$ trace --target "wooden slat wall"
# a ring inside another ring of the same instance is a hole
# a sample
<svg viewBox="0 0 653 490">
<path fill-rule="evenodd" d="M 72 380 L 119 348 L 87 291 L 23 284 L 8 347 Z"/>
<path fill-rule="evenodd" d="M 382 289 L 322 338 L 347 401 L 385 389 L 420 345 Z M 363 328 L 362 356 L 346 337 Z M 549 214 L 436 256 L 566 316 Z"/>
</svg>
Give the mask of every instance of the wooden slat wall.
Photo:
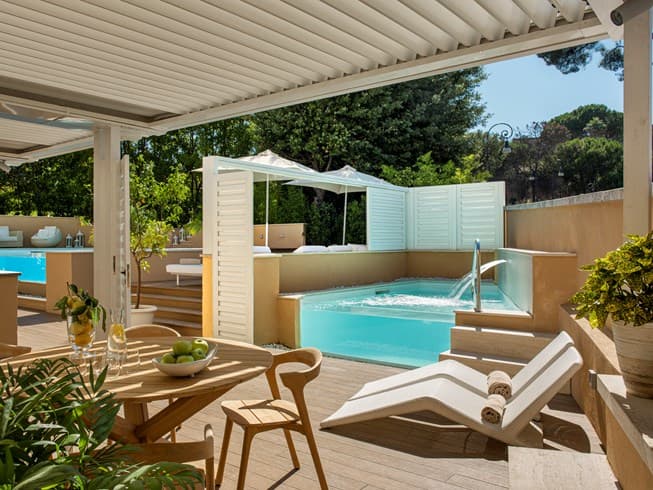
<svg viewBox="0 0 653 490">
<path fill-rule="evenodd" d="M 253 180 L 252 173 L 247 171 L 218 174 L 217 191 L 217 218 L 215 230 L 214 261 L 213 273 L 214 295 L 213 307 L 214 315 L 214 333 L 217 337 L 248 342 L 253 342 L 253 260 L 252 256 L 253 212 L 252 196 Z"/>
</svg>

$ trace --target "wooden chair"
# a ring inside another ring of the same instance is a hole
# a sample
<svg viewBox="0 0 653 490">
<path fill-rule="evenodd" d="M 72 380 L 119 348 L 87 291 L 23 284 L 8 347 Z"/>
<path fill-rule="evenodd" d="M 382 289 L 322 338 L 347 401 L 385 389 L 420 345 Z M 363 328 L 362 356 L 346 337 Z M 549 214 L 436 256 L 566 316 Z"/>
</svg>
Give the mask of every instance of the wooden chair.
<svg viewBox="0 0 653 490">
<path fill-rule="evenodd" d="M 274 429 L 283 429 L 294 468 L 299 469 L 300 465 L 290 433 L 290 429 L 304 434 L 309 446 L 321 488 L 326 490 L 328 487 L 319 456 L 316 443 L 312 430 L 304 395 L 304 388 L 306 384 L 316 378 L 319 374 L 322 358 L 321 352 L 313 348 L 303 348 L 274 355 L 271 366 L 266 373 L 273 399 L 263 400 L 242 400 L 224 401 L 221 406 L 227 418 L 216 478 L 216 487 L 222 483 L 232 427 L 234 422 L 244 429 L 244 435 L 237 489 L 244 489 L 247 465 L 252 439 L 258 433 Z M 279 373 L 280 380 L 291 392 L 295 402 L 282 400 L 276 377 L 276 370 L 279 365 L 296 361 L 310 367 L 300 371 L 291 371 Z"/>
<path fill-rule="evenodd" d="M 31 347 L 15 345 L 12 344 L 0 343 L 0 359 L 5 359 L 13 357 L 31 352 Z"/>
<path fill-rule="evenodd" d="M 205 486 L 201 488 L 212 489 L 215 487 L 214 475 L 215 470 L 214 465 L 214 440 L 213 431 L 211 425 L 207 424 L 204 429 L 204 439 L 200 441 L 168 443 L 169 442 L 157 442 L 132 445 L 140 449 L 139 450 L 128 454 L 135 460 L 147 464 L 163 461 L 179 463 L 186 463 L 205 459 L 205 465 L 204 473 L 205 477 Z"/>
<path fill-rule="evenodd" d="M 143 324 L 130 327 L 124 330 L 128 339 L 140 339 L 152 337 L 181 337 L 180 333 L 172 328 L 166 326 L 154 324 Z M 182 427 L 180 426 L 170 433 L 170 439 L 173 443 L 176 442 L 176 430 L 178 430 Z M 169 403 L 172 403 L 174 399 L 172 397 L 168 399 Z"/>
<path fill-rule="evenodd" d="M 154 324 L 144 324 L 140 325 L 137 325 L 130 327 L 125 330 L 127 337 L 137 339 L 153 337 L 181 336 L 180 333 L 172 328 L 166 326 Z"/>
</svg>

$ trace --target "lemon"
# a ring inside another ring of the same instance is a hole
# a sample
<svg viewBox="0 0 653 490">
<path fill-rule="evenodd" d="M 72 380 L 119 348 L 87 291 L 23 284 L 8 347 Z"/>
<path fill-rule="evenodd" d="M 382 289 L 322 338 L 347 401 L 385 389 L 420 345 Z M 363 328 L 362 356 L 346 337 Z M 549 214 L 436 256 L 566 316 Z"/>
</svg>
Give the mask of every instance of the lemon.
<svg viewBox="0 0 653 490">
<path fill-rule="evenodd" d="M 90 334 L 88 333 L 84 333 L 75 336 L 75 344 L 82 347 L 88 345 L 92 342 L 92 338 Z"/>
<path fill-rule="evenodd" d="M 81 334 L 86 333 L 86 329 L 85 324 L 76 321 L 71 323 L 70 327 L 70 331 L 73 335 L 77 335 Z"/>
<path fill-rule="evenodd" d="M 110 331 L 112 336 L 116 337 L 116 341 L 117 340 L 121 341 L 124 337 L 125 336 L 124 325 L 120 324 L 112 324 L 111 327 Z"/>
<path fill-rule="evenodd" d="M 93 329 L 93 325 L 91 321 L 87 320 L 86 321 L 82 323 L 82 324 L 84 328 L 82 332 L 81 333 L 89 334 L 91 333 Z"/>
</svg>

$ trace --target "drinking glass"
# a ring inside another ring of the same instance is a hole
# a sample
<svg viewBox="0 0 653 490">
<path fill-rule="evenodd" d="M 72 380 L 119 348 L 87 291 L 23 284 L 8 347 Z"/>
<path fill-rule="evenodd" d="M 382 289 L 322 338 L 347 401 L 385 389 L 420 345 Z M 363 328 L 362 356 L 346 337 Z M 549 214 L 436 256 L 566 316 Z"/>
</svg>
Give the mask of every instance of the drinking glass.
<svg viewBox="0 0 653 490">
<path fill-rule="evenodd" d="M 106 352 L 107 362 L 110 366 L 116 364 L 120 367 L 127 360 L 127 341 L 123 318 L 124 318 L 124 314 L 123 310 L 116 311 L 112 310 L 110 312 L 110 319 L 111 323 L 107 337 L 107 350 Z"/>
<path fill-rule="evenodd" d="M 90 351 L 94 341 L 97 327 L 100 321 L 100 313 L 99 308 L 88 308 L 86 311 L 78 315 L 67 315 L 67 330 L 69 341 L 73 350 L 72 358 L 83 358 L 91 356 Z"/>
</svg>

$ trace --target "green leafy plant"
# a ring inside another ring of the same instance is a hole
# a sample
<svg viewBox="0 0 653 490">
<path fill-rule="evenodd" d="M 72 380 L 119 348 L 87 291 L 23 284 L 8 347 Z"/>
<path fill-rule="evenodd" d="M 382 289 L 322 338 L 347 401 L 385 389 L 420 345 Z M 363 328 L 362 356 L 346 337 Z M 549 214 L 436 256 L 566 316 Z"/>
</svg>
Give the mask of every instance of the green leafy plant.
<svg viewBox="0 0 653 490">
<path fill-rule="evenodd" d="M 634 326 L 639 326 L 653 321 L 653 230 L 644 236 L 629 235 L 628 240 L 618 249 L 608 252 L 604 257 L 596 259 L 593 264 L 586 265 L 582 269 L 590 273 L 581 289 L 570 300 L 576 305 L 578 317 L 587 318 L 593 327 L 603 327 L 609 315 L 613 319 Z"/>
<path fill-rule="evenodd" d="M 120 406 L 111 393 L 101 388 L 106 375 L 106 369 L 97 375 L 91 369 L 87 380 L 69 359 L 39 359 L 33 363 L 15 368 L 10 365 L 0 366 L 0 489 L 64 488 L 68 489 L 145 488 L 192 488 L 194 484 L 203 482 L 202 474 L 195 467 L 177 463 L 163 462 L 146 465 L 135 462 L 136 447 L 118 443 L 106 444 Z"/>
</svg>

